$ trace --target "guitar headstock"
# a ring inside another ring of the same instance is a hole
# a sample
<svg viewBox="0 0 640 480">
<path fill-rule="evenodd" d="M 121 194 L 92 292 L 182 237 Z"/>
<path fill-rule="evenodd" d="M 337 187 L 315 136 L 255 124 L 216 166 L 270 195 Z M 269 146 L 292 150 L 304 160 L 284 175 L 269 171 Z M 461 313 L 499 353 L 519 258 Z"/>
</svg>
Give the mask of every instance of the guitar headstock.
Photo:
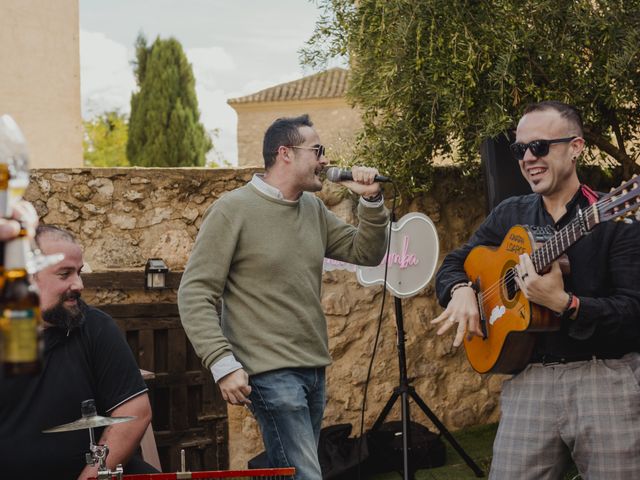
<svg viewBox="0 0 640 480">
<path fill-rule="evenodd" d="M 623 220 L 630 221 L 635 214 L 636 220 L 640 221 L 640 211 L 636 212 L 640 207 L 640 176 L 636 176 L 622 184 L 601 198 L 596 204 L 598 211 L 599 221 L 618 220 Z"/>
</svg>

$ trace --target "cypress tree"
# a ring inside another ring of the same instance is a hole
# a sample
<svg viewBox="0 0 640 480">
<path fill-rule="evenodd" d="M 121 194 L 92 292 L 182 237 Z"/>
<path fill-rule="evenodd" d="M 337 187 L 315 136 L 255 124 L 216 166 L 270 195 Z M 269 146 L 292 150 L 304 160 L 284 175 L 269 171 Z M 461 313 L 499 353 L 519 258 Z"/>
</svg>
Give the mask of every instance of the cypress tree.
<svg viewBox="0 0 640 480">
<path fill-rule="evenodd" d="M 134 65 L 134 71 L 139 90 L 132 94 L 127 155 L 132 166 L 161 167 L 203 166 L 205 162 L 205 155 L 212 147 L 212 142 L 199 120 L 200 115 L 195 90 L 195 82 L 191 66 L 188 62 L 180 43 L 174 38 L 163 40 L 158 37 L 149 48 L 144 36 L 140 35 L 136 42 L 136 61 Z"/>
</svg>

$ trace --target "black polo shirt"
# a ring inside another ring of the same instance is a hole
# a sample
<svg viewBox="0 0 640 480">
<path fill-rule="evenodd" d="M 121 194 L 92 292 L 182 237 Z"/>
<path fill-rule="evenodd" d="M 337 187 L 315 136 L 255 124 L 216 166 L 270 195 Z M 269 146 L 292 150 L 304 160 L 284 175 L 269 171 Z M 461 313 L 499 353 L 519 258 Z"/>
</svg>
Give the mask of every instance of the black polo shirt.
<svg viewBox="0 0 640 480">
<path fill-rule="evenodd" d="M 580 298 L 580 306 L 577 318 L 563 321 L 561 329 L 555 332 L 539 334 L 532 361 L 550 358 L 580 359 L 595 355 L 605 358 L 617 358 L 629 352 L 640 352 L 640 223 L 605 222 L 598 225 L 588 234 L 567 250 L 572 272 L 564 278 L 565 290 L 572 292 Z M 516 224 L 538 227 L 550 227 L 555 230 L 561 229 L 575 217 L 579 208 L 585 209 L 590 203 L 580 188 L 566 206 L 567 212 L 557 223 L 546 210 L 540 195 L 534 194 L 510 198 L 504 201 L 493 210 L 466 244 L 447 255 L 436 277 L 436 289 L 440 304 L 445 307 L 450 298 L 450 290 L 453 285 L 468 280 L 464 271 L 463 264 L 470 250 L 477 245 L 499 246 L 510 228 Z"/>
<path fill-rule="evenodd" d="M 79 327 L 70 331 L 55 327 L 44 329 L 45 350 L 43 369 L 39 375 L 4 378 L 0 368 L 0 470 L 2 478 L 36 478 L 75 479 L 85 466 L 85 452 L 89 451 L 89 430 L 44 434 L 42 430 L 77 420 L 81 416 L 80 405 L 83 400 L 95 398 L 98 415 L 106 416 L 119 405 L 147 390 L 132 353 L 112 318 L 100 310 L 86 306 L 85 319 Z M 99 440 L 103 429 L 95 429 L 95 439 Z"/>
</svg>

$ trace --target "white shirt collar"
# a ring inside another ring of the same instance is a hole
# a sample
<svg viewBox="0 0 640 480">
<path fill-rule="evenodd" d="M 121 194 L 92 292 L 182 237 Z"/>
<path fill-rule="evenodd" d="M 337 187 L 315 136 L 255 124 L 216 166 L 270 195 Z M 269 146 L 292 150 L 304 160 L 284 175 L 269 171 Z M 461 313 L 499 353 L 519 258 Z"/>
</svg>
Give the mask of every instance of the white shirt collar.
<svg viewBox="0 0 640 480">
<path fill-rule="evenodd" d="M 280 190 L 264 181 L 264 174 L 259 174 L 257 173 L 252 177 L 251 184 L 261 192 L 270 197 L 282 200 L 284 200 L 284 196 Z"/>
</svg>

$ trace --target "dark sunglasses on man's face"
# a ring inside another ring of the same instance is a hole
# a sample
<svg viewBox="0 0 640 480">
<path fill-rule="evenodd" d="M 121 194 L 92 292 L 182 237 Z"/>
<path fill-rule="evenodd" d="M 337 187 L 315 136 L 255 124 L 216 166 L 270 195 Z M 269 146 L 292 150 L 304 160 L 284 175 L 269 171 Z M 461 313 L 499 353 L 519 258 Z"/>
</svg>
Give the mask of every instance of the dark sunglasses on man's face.
<svg viewBox="0 0 640 480">
<path fill-rule="evenodd" d="M 298 146 L 289 145 L 286 147 L 290 148 L 299 149 L 314 150 L 315 152 L 316 158 L 319 159 L 323 156 L 325 155 L 325 147 L 322 145 L 317 145 L 312 147 L 308 147 Z"/>
<path fill-rule="evenodd" d="M 549 140 L 543 139 L 535 140 L 528 143 L 514 143 L 510 145 L 510 149 L 513 156 L 516 160 L 523 160 L 527 150 L 530 150 L 535 157 L 543 157 L 547 155 L 551 144 L 560 143 L 567 143 L 578 137 L 575 136 Z"/>
</svg>

